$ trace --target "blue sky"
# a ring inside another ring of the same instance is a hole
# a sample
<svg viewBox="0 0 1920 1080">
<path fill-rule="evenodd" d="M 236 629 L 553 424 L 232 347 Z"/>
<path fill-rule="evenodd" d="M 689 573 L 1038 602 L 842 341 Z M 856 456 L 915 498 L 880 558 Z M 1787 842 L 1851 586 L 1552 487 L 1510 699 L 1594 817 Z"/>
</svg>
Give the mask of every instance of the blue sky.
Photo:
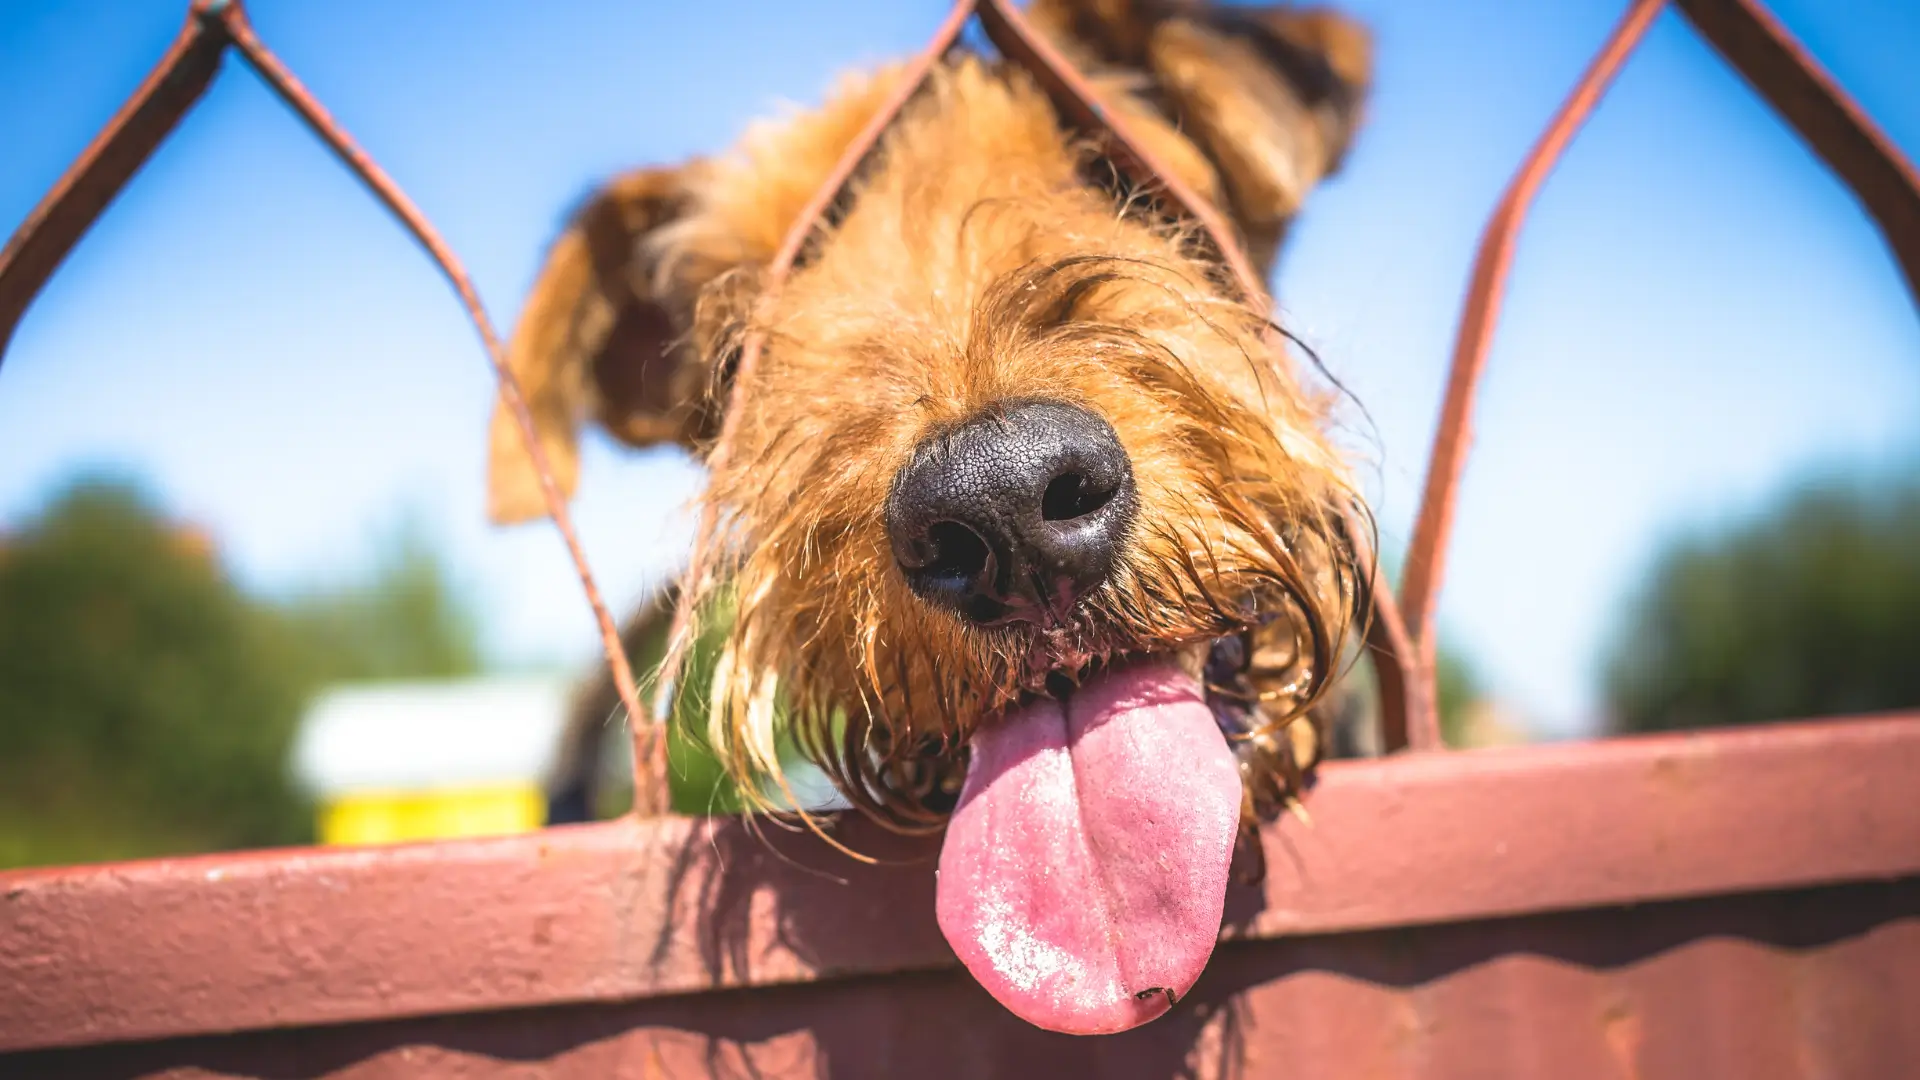
<svg viewBox="0 0 1920 1080">
<path fill-rule="evenodd" d="M 1880 466 L 1920 451 L 1920 322 L 1882 243 L 1855 203 L 1675 15 L 1665 15 L 1542 195 L 1523 240 L 1487 380 L 1442 610 L 1445 629 L 1542 733 L 1577 732 L 1593 718 L 1596 654 L 1661 538 L 1738 513 L 1807 468 Z M 501 657 L 522 663 L 590 658 L 594 634 L 556 538 L 541 526 L 498 532 L 483 523 L 483 449 L 491 386 L 476 340 L 430 263 L 244 69 L 235 64 L 73 255 L 25 319 L 0 372 L 0 526 L 32 512 L 55 482 L 84 466 L 145 475 L 176 512 L 214 528 L 236 570 L 257 588 L 285 590 L 358 566 L 376 532 L 409 510 L 422 514 L 454 553 Z M 267 41 L 426 210 L 467 262 L 496 320 L 507 326 L 565 209 L 613 170 L 716 150 L 779 102 L 814 102 L 840 69 L 912 51 L 943 14 L 939 0 L 858 0 L 833 6 L 716 0 L 697 5 L 601 0 L 540 4 L 255 2 L 252 17 Z M 1515 165 L 1624 6 L 1623 0 L 1354 0 L 1380 38 L 1374 113 L 1343 176 L 1320 192 L 1294 237 L 1276 284 L 1289 320 L 1371 411 L 1367 475 L 1390 551 L 1407 536 L 1461 294 L 1481 224 Z M 182 19 L 179 0 L 60 3 L 13 0 L 0 11 L 0 227 L 10 231 L 158 57 Z M 593 444 L 578 512 L 594 564 L 614 599 L 635 597 L 682 546 L 698 473 L 674 453 L 636 454 Z M 1920 6 L 1891 0 L 1774 0 L 1778 14 L 1913 158 L 1920 152 Z"/>
</svg>

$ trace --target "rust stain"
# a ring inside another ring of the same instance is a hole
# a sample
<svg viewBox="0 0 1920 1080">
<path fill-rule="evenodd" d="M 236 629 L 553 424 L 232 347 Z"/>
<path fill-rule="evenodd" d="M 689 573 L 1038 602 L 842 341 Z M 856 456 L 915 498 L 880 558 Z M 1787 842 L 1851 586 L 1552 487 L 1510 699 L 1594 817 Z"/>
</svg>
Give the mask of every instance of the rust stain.
<svg viewBox="0 0 1920 1080">
<path fill-rule="evenodd" d="M 1641 1018 L 1628 1002 L 1617 1002 L 1603 1013 L 1601 1023 L 1605 1043 L 1619 1069 L 1618 1075 L 1624 1080 L 1641 1080 L 1640 1058 L 1644 1035 Z"/>
</svg>

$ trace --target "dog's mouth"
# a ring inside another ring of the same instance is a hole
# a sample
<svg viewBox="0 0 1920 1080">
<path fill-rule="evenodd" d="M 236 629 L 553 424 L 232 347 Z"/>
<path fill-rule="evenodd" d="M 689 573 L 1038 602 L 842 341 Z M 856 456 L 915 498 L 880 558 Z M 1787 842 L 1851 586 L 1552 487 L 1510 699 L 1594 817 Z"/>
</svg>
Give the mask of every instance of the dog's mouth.
<svg viewBox="0 0 1920 1080">
<path fill-rule="evenodd" d="M 1122 1031 L 1160 1016 L 1187 993 L 1205 966 L 1217 939 L 1247 791 L 1239 758 L 1253 706 L 1244 681 L 1244 638 L 1224 638 L 1170 654 L 1131 658 L 1089 669 L 1076 686 L 1057 677 L 1048 683 L 1053 696 L 1026 699 L 974 732 L 967 771 L 940 855 L 937 912 L 943 934 L 977 980 L 1008 1009 L 1042 1028 L 1081 1035 Z"/>
</svg>

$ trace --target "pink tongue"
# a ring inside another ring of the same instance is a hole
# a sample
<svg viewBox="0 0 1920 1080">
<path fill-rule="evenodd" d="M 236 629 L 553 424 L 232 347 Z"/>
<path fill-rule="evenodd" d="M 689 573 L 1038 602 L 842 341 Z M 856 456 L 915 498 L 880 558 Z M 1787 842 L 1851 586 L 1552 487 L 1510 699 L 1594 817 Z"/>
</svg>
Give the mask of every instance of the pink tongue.
<svg viewBox="0 0 1920 1080">
<path fill-rule="evenodd" d="M 1098 676 L 1080 687 L 1065 704 L 1044 700 L 1014 711 L 974 735 L 971 766 L 939 860 L 937 917 L 946 939 L 981 985 L 1012 1012 L 1043 1028 L 1080 1035 L 1122 1031 L 1159 1016 L 1196 981 L 1218 938 L 1242 788 L 1231 751 L 1194 680 L 1168 663 L 1148 662 Z"/>
</svg>

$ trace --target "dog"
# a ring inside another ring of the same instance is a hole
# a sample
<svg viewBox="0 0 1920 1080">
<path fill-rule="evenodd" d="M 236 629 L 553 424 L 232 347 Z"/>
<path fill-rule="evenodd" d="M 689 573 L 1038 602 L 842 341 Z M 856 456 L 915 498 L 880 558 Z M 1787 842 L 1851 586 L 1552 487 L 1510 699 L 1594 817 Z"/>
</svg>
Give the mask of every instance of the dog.
<svg viewBox="0 0 1920 1080">
<path fill-rule="evenodd" d="M 1297 798 L 1328 740 L 1326 696 L 1363 628 L 1373 571 L 1356 531 L 1370 526 L 1333 432 L 1337 392 L 1303 382 L 1260 300 L 1243 296 L 1193 226 L 1117 171 L 1020 67 L 963 51 L 946 56 L 898 118 L 778 294 L 763 292 L 761 275 L 817 188 L 902 77 L 898 66 L 850 76 L 822 107 L 751 128 L 730 154 L 619 175 L 590 197 L 548 253 L 508 349 L 561 489 L 575 487 L 579 428 L 591 422 L 634 447 L 673 442 L 704 454 L 734 402 L 732 452 L 711 466 L 707 492 L 723 574 L 686 580 L 694 612 L 730 612 L 707 703 L 708 740 L 748 794 L 780 790 L 783 737 L 828 773 L 850 805 L 903 829 L 943 829 L 936 918 L 955 952 L 984 987 L 1019 1016 L 1053 1031 L 1122 1031 L 1165 1013 L 1195 982 L 1217 939 L 1229 875 L 1260 873 L 1257 828 Z M 1026 16 L 1177 178 L 1229 218 L 1249 259 L 1265 275 L 1311 188 L 1338 168 L 1361 121 L 1372 61 L 1366 30 L 1331 10 L 1151 0 L 1033 0 Z M 491 427 L 490 514 L 503 523 L 544 514 L 531 461 L 503 405 Z M 765 341 L 759 364 L 732 385 L 747 334 Z"/>
</svg>

